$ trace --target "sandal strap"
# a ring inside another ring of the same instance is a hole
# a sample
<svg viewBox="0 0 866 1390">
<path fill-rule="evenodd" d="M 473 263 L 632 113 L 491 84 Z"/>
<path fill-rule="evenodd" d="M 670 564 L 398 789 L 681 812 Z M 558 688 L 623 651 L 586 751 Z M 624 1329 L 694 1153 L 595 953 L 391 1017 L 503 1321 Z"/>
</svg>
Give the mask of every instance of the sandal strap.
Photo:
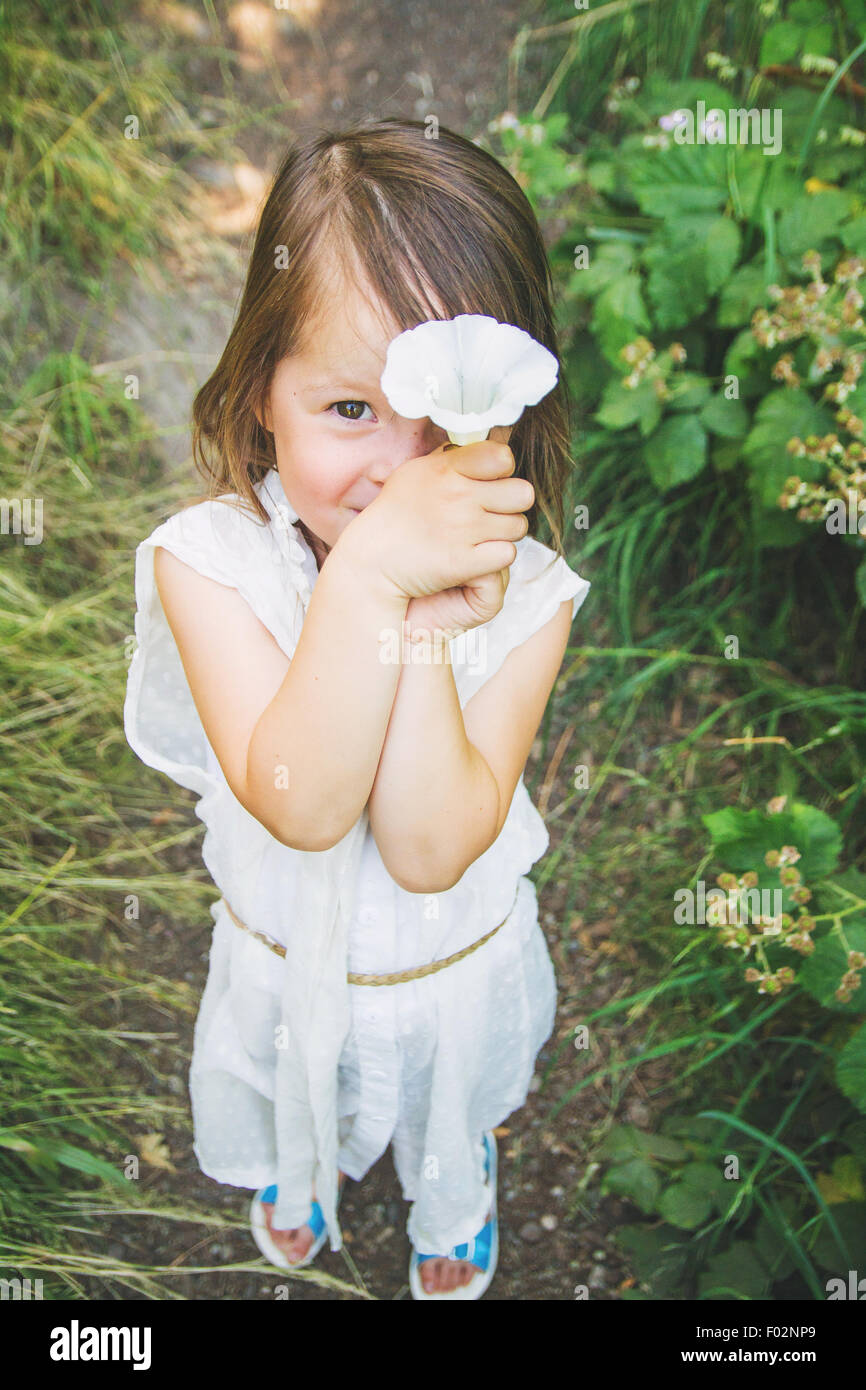
<svg viewBox="0 0 866 1390">
<path fill-rule="evenodd" d="M 316 1199 L 311 1199 L 310 1218 L 304 1224 L 309 1225 L 315 1240 L 319 1237 L 325 1226 L 324 1217 L 320 1205 Z M 278 1189 L 276 1184 L 272 1184 L 261 1193 L 260 1202 L 276 1203 Z"/>
<path fill-rule="evenodd" d="M 447 1256 L 434 1254 L 420 1254 L 414 1251 L 414 1258 L 418 1265 L 430 1259 L 445 1258 L 457 1262 L 467 1262 L 478 1266 L 482 1271 L 486 1272 L 490 1259 L 494 1218 L 492 1214 L 487 1219 L 483 1228 L 471 1241 L 453 1247 Z M 484 1137 L 485 1157 L 485 1174 L 489 1179 L 490 1167 L 490 1147 L 486 1133 Z"/>
</svg>

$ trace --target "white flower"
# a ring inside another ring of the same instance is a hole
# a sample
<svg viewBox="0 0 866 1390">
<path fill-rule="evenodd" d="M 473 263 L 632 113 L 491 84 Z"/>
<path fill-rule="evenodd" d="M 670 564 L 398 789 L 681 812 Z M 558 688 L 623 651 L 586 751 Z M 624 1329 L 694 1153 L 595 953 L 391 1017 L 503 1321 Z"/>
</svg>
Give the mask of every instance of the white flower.
<svg viewBox="0 0 866 1390">
<path fill-rule="evenodd" d="M 559 370 L 556 357 L 525 331 L 485 315 L 465 314 L 449 320 L 430 320 L 398 335 L 389 345 L 380 386 L 393 409 L 402 417 L 412 419 L 427 417 L 447 432 L 452 444 L 466 444 L 485 440 L 491 427 L 514 425 L 527 405 L 534 405 L 555 387 Z"/>
<path fill-rule="evenodd" d="M 516 131 L 518 135 L 522 135 L 524 128 L 515 113 L 506 110 L 499 116 L 488 122 L 488 130 L 493 133 L 497 133 L 507 129 Z"/>
</svg>

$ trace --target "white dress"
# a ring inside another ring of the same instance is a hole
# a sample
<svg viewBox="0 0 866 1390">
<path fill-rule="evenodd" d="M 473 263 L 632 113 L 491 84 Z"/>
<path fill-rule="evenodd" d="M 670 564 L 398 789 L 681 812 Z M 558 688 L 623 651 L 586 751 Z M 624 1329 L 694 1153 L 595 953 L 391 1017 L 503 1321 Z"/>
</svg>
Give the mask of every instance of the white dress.
<svg viewBox="0 0 866 1390">
<path fill-rule="evenodd" d="M 444 1253 L 481 1230 L 488 1208 L 477 1140 L 525 1102 L 537 1054 L 553 1030 L 556 1000 L 554 971 L 538 921 L 535 887 L 525 875 L 548 847 L 549 835 L 520 778 L 501 834 L 450 890 L 430 895 L 404 891 L 387 873 L 364 813 L 344 841 L 321 854 L 299 852 L 278 842 L 233 796 L 201 724 L 153 578 L 154 546 L 163 546 L 200 572 L 239 591 L 288 657 L 294 650 L 319 570 L 274 470 L 255 489 L 271 519 L 266 526 L 232 496 L 186 507 L 159 526 L 136 550 L 136 647 L 129 671 L 124 716 L 126 738 L 140 759 L 200 795 L 194 810 L 206 827 L 201 856 L 222 897 L 210 907 L 214 925 L 207 980 L 196 1023 L 190 1078 L 195 1154 L 203 1172 L 217 1181 L 253 1190 L 280 1180 L 275 1225 L 297 1227 L 307 1219 L 313 1180 L 335 1250 L 342 1244 L 336 1213 L 336 1166 L 358 1181 L 390 1144 L 409 1213 L 406 1233 L 420 1253 Z M 518 542 L 502 610 L 491 621 L 450 642 L 452 669 L 461 709 L 516 647 L 549 621 L 563 600 L 572 598 L 574 616 L 591 586 L 548 548 L 528 536 Z M 382 973 L 410 969 L 452 955 L 506 919 L 502 929 L 470 955 L 431 975 L 383 987 L 346 983 L 345 972 Z M 285 960 L 232 921 L 225 900 L 241 921 L 287 947 Z M 274 1043 L 281 1026 L 292 1037 Z"/>
</svg>

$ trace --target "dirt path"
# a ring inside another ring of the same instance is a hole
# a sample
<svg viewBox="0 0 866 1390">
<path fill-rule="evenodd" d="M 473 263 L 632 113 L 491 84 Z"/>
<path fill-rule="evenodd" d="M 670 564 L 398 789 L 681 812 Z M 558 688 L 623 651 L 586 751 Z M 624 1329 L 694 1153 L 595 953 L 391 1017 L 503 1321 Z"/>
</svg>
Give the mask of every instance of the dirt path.
<svg viewBox="0 0 866 1390">
<path fill-rule="evenodd" d="M 241 3 L 227 12 L 224 37 L 232 39 L 240 59 L 236 91 L 252 104 L 272 100 L 274 66 L 288 98 L 299 99 L 280 127 L 261 128 L 238 137 L 249 163 L 236 169 L 200 159 L 191 168 L 200 181 L 200 217 L 204 234 L 223 236 L 230 252 L 207 277 L 172 266 L 136 293 L 106 327 L 105 357 L 188 349 L 192 363 L 185 376 L 174 363 L 153 363 L 146 406 L 173 435 L 165 439 L 168 466 L 190 474 L 187 423 L 195 377 L 204 380 L 207 356 L 220 352 L 241 281 L 226 283 L 226 266 L 241 265 L 240 246 L 289 135 L 344 123 L 365 112 L 439 117 L 441 122 L 474 137 L 505 107 L 507 52 L 518 27 L 533 18 L 533 7 L 501 0 L 433 5 L 417 0 L 295 2 L 287 15 L 265 4 Z M 588 1283 L 593 1298 L 611 1298 L 627 1273 L 610 1247 L 609 1226 L 621 1207 L 576 1191 L 585 1169 L 585 1135 L 610 1112 L 610 1098 L 589 1087 L 550 1124 L 546 1118 L 552 1105 L 577 1079 L 574 1050 L 568 1043 L 542 1092 L 537 1079 L 525 1107 L 508 1119 L 500 1135 L 500 1263 L 488 1299 L 571 1299 L 576 1283 Z M 188 1299 L 267 1299 L 282 1277 L 263 1262 L 260 1273 L 225 1272 L 219 1267 L 259 1257 L 249 1235 L 222 1225 L 222 1218 L 244 1220 L 250 1194 L 218 1184 L 199 1173 L 188 1127 L 165 1135 L 176 1173 L 151 1170 L 141 1185 L 214 1212 L 213 1230 L 203 1239 L 201 1226 L 123 1220 L 109 1223 L 108 1252 L 132 1262 L 214 1266 L 214 1275 L 180 1276 L 171 1287 Z M 369 1293 L 380 1299 L 408 1298 L 407 1212 L 388 1151 L 359 1185 L 348 1181 L 340 1212 L 348 1250 Z M 597 952 L 592 936 L 577 944 L 574 921 L 563 946 L 564 887 L 553 882 L 541 893 L 541 915 L 556 970 L 561 1003 L 553 1036 L 539 1058 L 538 1074 L 581 1016 L 628 983 L 621 971 L 611 979 L 610 958 Z M 193 937 L 182 937 L 165 921 L 149 933 L 149 951 L 157 950 L 159 972 L 188 980 L 199 994 L 204 983 L 210 933 L 207 919 Z M 185 11 L 189 31 L 176 40 L 189 55 L 186 69 L 201 94 L 223 90 L 219 64 L 195 51 L 211 32 L 200 12 Z M 179 1019 L 175 1054 L 153 1049 L 149 1064 L 167 1076 L 167 1091 L 184 1099 L 193 1025 Z M 354 1283 L 347 1259 L 324 1248 L 314 1268 Z M 627 1086 L 621 1117 L 645 1125 L 649 1115 L 640 1095 Z M 291 1284 L 292 1300 L 352 1297 L 296 1281 Z M 567 795 L 563 772 L 548 801 L 553 807 Z M 528 785 L 538 766 L 536 747 L 526 772 Z M 149 1070 L 142 1078 L 150 1091 L 161 1091 Z M 562 719 L 554 722 L 551 751 L 562 729 Z"/>
</svg>

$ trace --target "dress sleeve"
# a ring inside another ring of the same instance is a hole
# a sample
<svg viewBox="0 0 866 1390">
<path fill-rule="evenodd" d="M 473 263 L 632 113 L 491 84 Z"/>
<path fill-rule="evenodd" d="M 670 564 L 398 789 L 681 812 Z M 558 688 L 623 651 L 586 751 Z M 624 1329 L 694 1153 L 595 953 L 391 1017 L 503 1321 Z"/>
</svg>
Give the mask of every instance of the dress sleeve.
<svg viewBox="0 0 866 1390">
<path fill-rule="evenodd" d="M 590 583 L 569 566 L 556 552 L 531 537 L 524 537 L 517 545 L 517 555 L 513 563 L 502 609 L 488 622 L 451 640 L 452 665 L 461 706 L 489 679 L 499 670 L 510 651 L 522 644 L 549 622 L 563 601 L 572 599 L 572 620 L 589 592 Z"/>
<path fill-rule="evenodd" d="M 141 760 L 202 797 L 223 787 L 219 766 L 203 727 L 187 681 L 181 658 L 162 606 L 154 576 L 154 550 L 160 545 L 208 578 L 237 589 L 289 656 L 294 650 L 301 598 L 296 576 L 265 527 L 229 503 L 214 499 L 188 508 L 172 516 L 137 546 L 135 558 L 135 648 L 129 669 L 124 707 L 124 730 L 127 741 Z"/>
</svg>

